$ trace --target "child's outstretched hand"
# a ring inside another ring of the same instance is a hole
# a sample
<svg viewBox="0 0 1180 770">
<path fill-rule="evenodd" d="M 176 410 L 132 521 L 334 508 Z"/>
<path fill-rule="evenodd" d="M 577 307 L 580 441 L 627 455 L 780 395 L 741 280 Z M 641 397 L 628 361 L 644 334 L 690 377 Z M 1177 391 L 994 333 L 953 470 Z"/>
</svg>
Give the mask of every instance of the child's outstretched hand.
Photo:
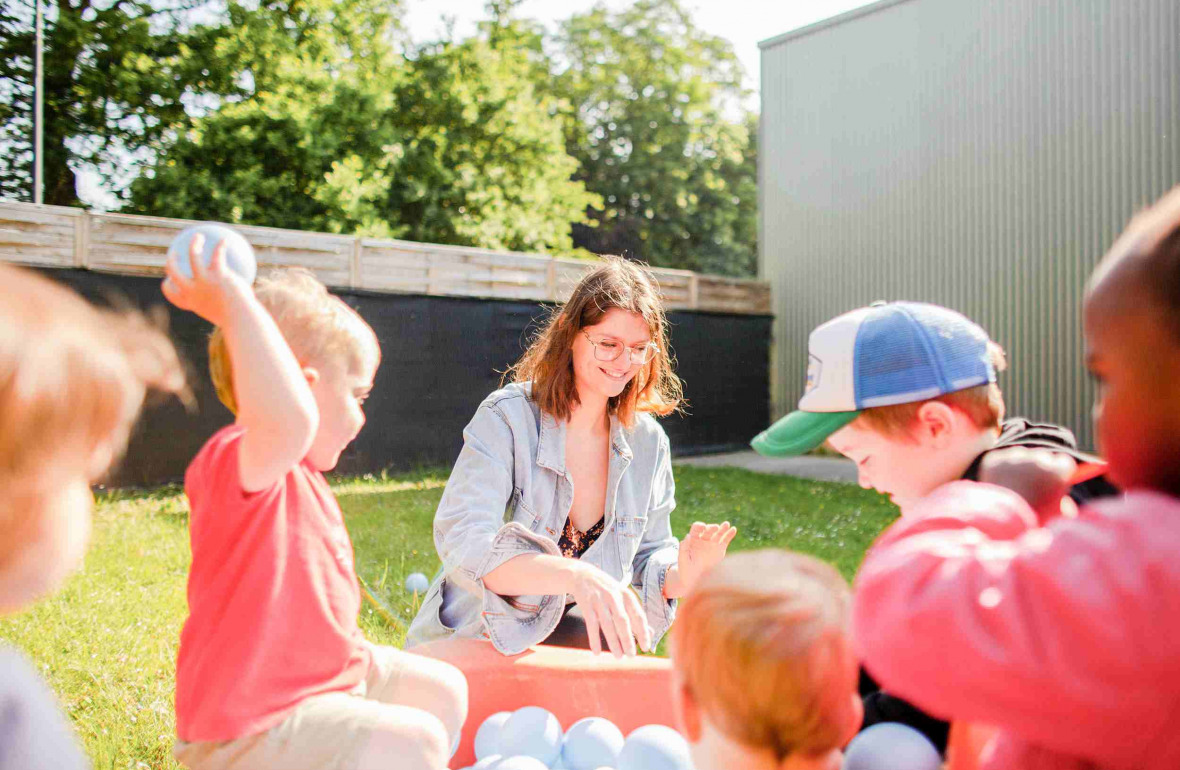
<svg viewBox="0 0 1180 770">
<path fill-rule="evenodd" d="M 697 522 L 692 525 L 688 534 L 680 544 L 678 562 L 678 569 L 685 593 L 694 585 L 698 578 L 723 559 L 729 545 L 737 534 L 737 529 L 726 522 L 719 524 L 708 524 Z"/>
<path fill-rule="evenodd" d="M 191 239 L 188 257 L 193 278 L 189 278 L 180 272 L 175 262 L 177 256 L 170 257 L 165 266 L 166 278 L 161 288 L 166 298 L 179 308 L 193 312 L 217 326 L 223 326 L 229 300 L 250 287 L 226 266 L 226 244 L 223 240 L 215 246 L 209 265 L 204 265 L 201 256 L 205 237 L 199 233 Z"/>
<path fill-rule="evenodd" d="M 1005 487 L 1015 492 L 1025 499 L 1033 509 L 1042 524 L 1060 515 L 1076 515 L 1076 507 L 1067 496 L 1071 479 L 1077 467 L 1076 460 L 1066 455 L 1046 449 L 1015 447 L 988 453 L 981 462 L 979 481 Z"/>
</svg>

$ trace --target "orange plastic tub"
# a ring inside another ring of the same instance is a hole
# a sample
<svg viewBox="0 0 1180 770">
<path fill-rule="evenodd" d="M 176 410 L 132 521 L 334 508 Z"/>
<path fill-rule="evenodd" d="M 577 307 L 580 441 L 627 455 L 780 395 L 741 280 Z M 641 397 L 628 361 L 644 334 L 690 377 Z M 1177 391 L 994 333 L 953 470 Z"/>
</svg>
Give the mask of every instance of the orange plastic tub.
<svg viewBox="0 0 1180 770">
<path fill-rule="evenodd" d="M 617 659 L 607 653 L 596 656 L 585 650 L 542 646 L 531 649 L 520 655 L 508 657 L 496 651 L 490 642 L 470 639 L 454 639 L 414 647 L 412 652 L 446 661 L 462 670 L 467 677 L 470 695 L 468 716 L 459 748 L 451 764 L 451 768 L 463 768 L 474 763 L 474 739 L 476 731 L 488 716 L 501 711 L 510 711 L 526 706 L 538 706 L 553 712 L 565 730 L 579 719 L 591 716 L 605 717 L 615 723 L 625 735 L 637 727 L 649 724 L 661 724 L 676 728 L 672 702 L 671 663 L 667 659 L 647 657 Z"/>
<path fill-rule="evenodd" d="M 997 732 L 996 728 L 980 724 L 965 722 L 956 722 L 952 724 L 948 743 L 947 770 L 979 770 L 989 745 Z"/>
</svg>

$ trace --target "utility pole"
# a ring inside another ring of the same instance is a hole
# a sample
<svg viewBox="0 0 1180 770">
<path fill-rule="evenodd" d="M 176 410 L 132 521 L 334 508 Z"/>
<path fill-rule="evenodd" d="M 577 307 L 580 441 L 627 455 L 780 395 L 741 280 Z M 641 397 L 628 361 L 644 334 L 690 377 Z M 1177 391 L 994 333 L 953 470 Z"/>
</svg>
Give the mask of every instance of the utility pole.
<svg viewBox="0 0 1180 770">
<path fill-rule="evenodd" d="M 35 10 L 35 62 L 34 85 L 34 158 L 33 181 L 33 200 L 35 204 L 43 204 L 43 132 L 44 126 L 43 103 L 43 21 L 41 0 L 34 0 Z"/>
</svg>

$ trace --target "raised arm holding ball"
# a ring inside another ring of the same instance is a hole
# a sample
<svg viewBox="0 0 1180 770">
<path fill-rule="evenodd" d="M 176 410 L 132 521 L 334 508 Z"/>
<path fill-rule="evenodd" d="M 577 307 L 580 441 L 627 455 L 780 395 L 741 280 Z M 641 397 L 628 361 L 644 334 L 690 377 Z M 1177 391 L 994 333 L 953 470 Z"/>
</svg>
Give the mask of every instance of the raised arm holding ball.
<svg viewBox="0 0 1180 770">
<path fill-rule="evenodd" d="M 728 524 L 695 524 L 682 544 L 673 536 L 669 520 L 675 499 L 668 438 L 653 417 L 673 413 L 681 402 L 681 384 L 672 369 L 664 310 L 651 275 L 638 265 L 612 257 L 585 276 L 512 369 L 513 383 L 487 396 L 464 432 L 464 446 L 450 477 L 435 518 L 434 535 L 444 569 L 429 588 L 408 636 L 409 645 L 450 637 L 489 639 L 501 653 L 514 654 L 540 643 L 608 649 L 617 656 L 653 648 L 674 620 L 675 600 L 723 556 L 737 531 Z"/>
</svg>

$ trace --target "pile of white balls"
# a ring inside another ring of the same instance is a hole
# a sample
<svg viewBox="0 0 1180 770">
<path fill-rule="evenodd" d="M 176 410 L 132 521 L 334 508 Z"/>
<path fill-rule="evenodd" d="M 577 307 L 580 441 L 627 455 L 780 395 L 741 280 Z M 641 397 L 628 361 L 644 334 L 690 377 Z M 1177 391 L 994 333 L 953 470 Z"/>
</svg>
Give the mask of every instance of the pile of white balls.
<svg viewBox="0 0 1180 770">
<path fill-rule="evenodd" d="M 476 764 L 466 770 L 692 770 L 688 744 L 676 730 L 663 725 L 649 725 L 638 728 L 625 738 L 619 728 L 605 718 L 589 717 L 574 723 L 564 734 L 557 717 L 543 708 L 528 706 L 513 712 L 500 712 L 487 718 L 477 732 L 475 739 Z"/>
</svg>

